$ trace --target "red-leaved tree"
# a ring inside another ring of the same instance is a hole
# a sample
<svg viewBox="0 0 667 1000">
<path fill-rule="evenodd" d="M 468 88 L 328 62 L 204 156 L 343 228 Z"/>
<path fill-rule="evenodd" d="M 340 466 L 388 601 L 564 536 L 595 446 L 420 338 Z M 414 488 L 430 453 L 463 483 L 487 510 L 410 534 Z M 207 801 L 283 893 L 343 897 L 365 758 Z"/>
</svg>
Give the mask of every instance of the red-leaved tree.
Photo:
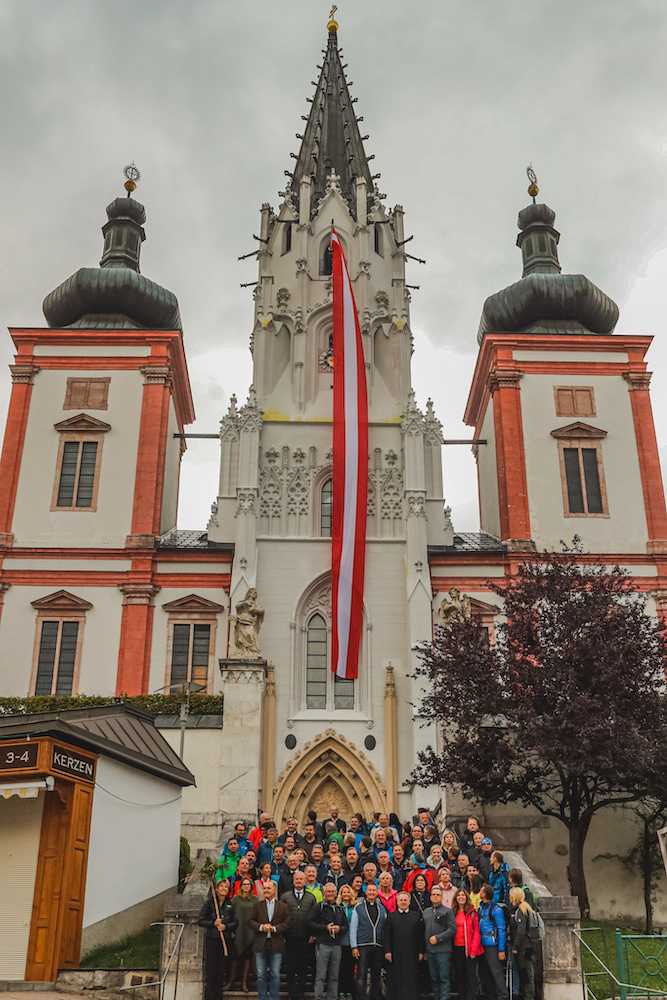
<svg viewBox="0 0 667 1000">
<path fill-rule="evenodd" d="M 506 583 L 490 582 L 489 587 L 503 598 L 505 621 L 497 626 L 495 647 L 490 649 L 485 632 L 474 619 L 457 618 L 446 628 L 437 628 L 434 642 L 423 647 L 418 674 L 426 684 L 420 716 L 440 727 L 443 747 L 422 752 L 412 778 L 418 783 L 458 786 L 466 797 L 493 803 L 519 802 L 565 824 L 569 837 L 569 880 L 572 893 L 578 897 L 582 916 L 590 911 L 583 860 L 584 843 L 594 814 L 604 807 L 638 801 L 663 773 L 667 747 L 667 706 L 663 691 L 667 658 L 665 639 L 655 618 L 647 613 L 645 596 L 635 590 L 625 571 L 588 560 L 580 551 L 577 538 L 573 547 L 560 554 L 543 553 L 520 567 L 516 576 Z"/>
</svg>

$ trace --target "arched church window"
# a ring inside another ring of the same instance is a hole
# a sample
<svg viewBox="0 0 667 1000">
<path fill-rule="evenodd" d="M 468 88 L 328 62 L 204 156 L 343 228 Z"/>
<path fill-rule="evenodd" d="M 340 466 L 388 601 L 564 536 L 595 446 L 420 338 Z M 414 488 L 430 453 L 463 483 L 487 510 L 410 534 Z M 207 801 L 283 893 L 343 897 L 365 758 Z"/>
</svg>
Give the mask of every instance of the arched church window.
<svg viewBox="0 0 667 1000">
<path fill-rule="evenodd" d="M 329 631 L 324 616 L 316 612 L 309 620 L 307 629 L 306 664 L 306 708 L 324 710 L 354 710 L 355 704 L 354 680 L 340 679 L 332 673 L 330 666 Z"/>
<path fill-rule="evenodd" d="M 320 276 L 332 275 L 333 267 L 333 250 L 329 239 L 323 248 L 322 255 L 319 262 L 319 272 Z"/>
<path fill-rule="evenodd" d="M 331 478 L 326 480 L 321 489 L 320 510 L 320 533 L 322 537 L 332 538 L 332 517 L 333 495 L 333 482 Z"/>
<path fill-rule="evenodd" d="M 292 247 L 292 224 L 288 223 L 284 225 L 284 234 L 283 255 L 287 254 L 291 251 Z"/>
<path fill-rule="evenodd" d="M 321 614 L 314 614 L 309 622 L 307 630 L 306 681 L 306 708 L 311 709 L 327 709 L 327 645 L 328 639 L 326 622 Z"/>
<path fill-rule="evenodd" d="M 381 227 L 377 222 L 374 227 L 374 245 L 375 253 L 383 257 L 382 248 L 382 238 Z"/>
</svg>

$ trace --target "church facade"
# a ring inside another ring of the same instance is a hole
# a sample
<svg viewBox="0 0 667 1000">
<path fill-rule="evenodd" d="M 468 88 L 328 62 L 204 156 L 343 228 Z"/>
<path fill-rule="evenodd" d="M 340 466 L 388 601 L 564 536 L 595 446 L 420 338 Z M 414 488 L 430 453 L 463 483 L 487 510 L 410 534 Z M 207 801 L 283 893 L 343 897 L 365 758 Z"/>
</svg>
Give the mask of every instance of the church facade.
<svg viewBox="0 0 667 1000">
<path fill-rule="evenodd" d="M 184 792 L 184 824 L 194 844 L 215 844 L 226 819 L 255 818 L 258 803 L 278 821 L 336 803 L 342 813 L 393 810 L 406 819 L 423 803 L 435 808 L 441 792 L 407 784 L 418 751 L 436 738 L 418 722 L 419 691 L 412 677 L 418 645 L 454 610 L 479 616 L 491 633 L 500 606 L 486 583 L 513 574 L 524 557 L 579 534 L 586 552 L 626 567 L 662 614 L 667 602 L 667 519 L 645 358 L 651 338 L 613 334 L 619 311 L 611 299 L 583 275 L 561 274 L 554 212 L 534 198 L 518 217 L 523 276 L 483 304 L 479 354 L 465 413 L 479 470 L 480 532 L 456 532 L 443 493 L 443 430 L 430 402 L 420 410 L 411 387 L 412 334 L 402 206 L 388 207 L 372 172 L 340 57 L 336 24 L 333 20 L 298 155 L 277 209 L 262 205 L 252 333 L 253 385 L 232 401 L 220 425 L 220 480 L 209 523 L 192 532 L 176 529 L 180 461 L 194 413 L 177 299 L 138 270 L 145 213 L 131 192 L 108 205 L 101 267 L 79 269 L 44 300 L 45 328 L 9 330 L 17 352 L 0 471 L 0 695 L 140 694 L 187 683 L 225 696 L 224 727 L 200 735 L 200 758 L 186 760 L 200 787 Z M 366 574 L 363 633 L 356 681 L 337 680 L 331 672 L 332 352 L 331 222 L 343 244 L 354 289 L 365 353 L 369 406 Z"/>
</svg>

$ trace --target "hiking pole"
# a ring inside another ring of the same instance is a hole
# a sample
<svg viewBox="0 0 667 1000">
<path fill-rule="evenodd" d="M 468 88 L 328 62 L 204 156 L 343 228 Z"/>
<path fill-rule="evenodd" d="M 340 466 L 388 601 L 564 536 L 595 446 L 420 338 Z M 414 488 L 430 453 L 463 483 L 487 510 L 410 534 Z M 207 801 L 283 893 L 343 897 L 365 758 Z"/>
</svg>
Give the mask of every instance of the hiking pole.
<svg viewBox="0 0 667 1000">
<path fill-rule="evenodd" d="M 217 897 L 216 886 L 215 882 L 211 880 L 213 897 L 216 915 L 218 920 L 221 920 Z M 218 927 L 225 957 L 228 957 L 228 950 L 226 944 L 223 930 Z"/>
</svg>

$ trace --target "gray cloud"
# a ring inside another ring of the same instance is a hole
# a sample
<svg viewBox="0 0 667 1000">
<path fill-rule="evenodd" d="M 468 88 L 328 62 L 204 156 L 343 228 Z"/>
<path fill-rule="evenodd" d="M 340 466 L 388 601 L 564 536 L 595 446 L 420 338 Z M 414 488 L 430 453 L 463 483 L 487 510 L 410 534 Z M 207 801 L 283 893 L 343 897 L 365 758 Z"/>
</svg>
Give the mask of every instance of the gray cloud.
<svg viewBox="0 0 667 1000">
<path fill-rule="evenodd" d="M 149 214 L 141 269 L 179 295 L 190 361 L 215 350 L 214 384 L 193 376 L 199 430 L 214 430 L 229 393 L 246 391 L 237 359 L 248 340 L 252 319 L 252 293 L 238 285 L 254 278 L 254 262 L 237 263 L 236 256 L 253 249 L 260 204 L 276 204 L 317 71 L 329 5 L 294 0 L 233 3 L 229 0 L 35 0 L 0 0 L 0 315 L 6 325 L 42 325 L 41 302 L 45 294 L 79 266 L 97 263 L 105 205 L 122 190 L 121 168 L 134 158 L 143 174 L 138 194 Z M 647 0 L 562 0 L 557 4 L 543 0 L 417 0 L 409 8 L 395 0 L 339 4 L 340 38 L 381 182 L 390 204 L 403 203 L 415 253 L 429 261 L 427 267 L 411 264 L 409 280 L 422 288 L 413 295 L 412 323 L 419 336 L 460 356 L 462 377 L 469 378 L 474 362 L 477 325 L 484 297 L 519 277 L 520 257 L 514 245 L 517 212 L 527 201 L 525 167 L 532 160 L 544 198 L 557 212 L 563 270 L 586 273 L 622 305 L 652 256 L 665 245 L 667 122 L 665 106 L 667 31 L 663 5 Z M 187 522 L 201 524 L 215 489 L 215 459 L 200 457 L 209 477 L 197 466 L 197 497 L 186 495 Z M 445 372 L 430 389 L 453 437 L 462 431 L 449 407 Z M 451 476 L 454 502 L 466 505 L 470 466 L 466 456 L 466 471 Z M 0 336 L 0 365 L 11 361 L 9 338 Z M 645 333 L 660 333 L 657 315 L 651 313 Z M 0 403 L 7 398 L 8 378 L 1 376 Z M 205 479 L 210 484 L 211 498 L 200 500 Z"/>
</svg>

